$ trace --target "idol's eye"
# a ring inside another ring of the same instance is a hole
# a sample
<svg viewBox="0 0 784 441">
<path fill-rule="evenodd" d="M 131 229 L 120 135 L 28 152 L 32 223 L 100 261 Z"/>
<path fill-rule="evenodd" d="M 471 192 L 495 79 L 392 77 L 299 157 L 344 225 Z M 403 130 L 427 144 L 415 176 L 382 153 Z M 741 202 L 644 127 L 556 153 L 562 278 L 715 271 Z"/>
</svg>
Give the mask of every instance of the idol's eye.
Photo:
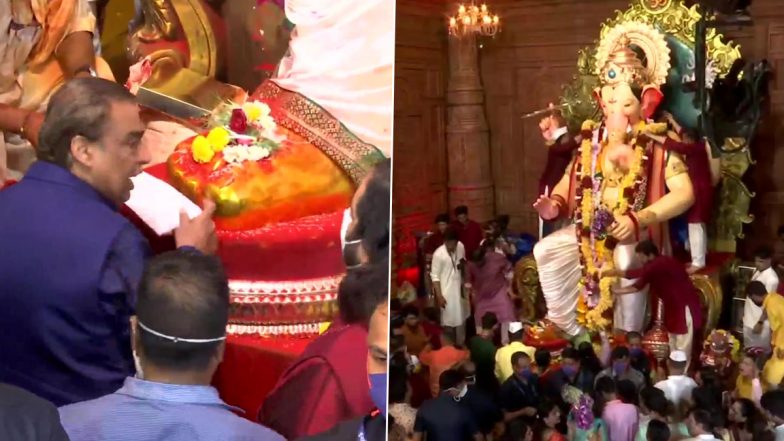
<svg viewBox="0 0 784 441">
<path fill-rule="evenodd" d="M 608 72 L 608 77 L 611 79 L 615 79 L 617 75 L 615 69 L 610 69 Z"/>
</svg>

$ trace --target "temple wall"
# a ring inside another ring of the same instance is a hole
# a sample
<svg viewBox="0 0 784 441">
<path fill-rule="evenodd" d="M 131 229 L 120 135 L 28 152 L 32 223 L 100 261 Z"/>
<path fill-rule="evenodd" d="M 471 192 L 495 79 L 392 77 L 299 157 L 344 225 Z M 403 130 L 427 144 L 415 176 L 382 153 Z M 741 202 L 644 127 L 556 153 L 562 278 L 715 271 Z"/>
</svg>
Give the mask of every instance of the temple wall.
<svg viewBox="0 0 784 441">
<path fill-rule="evenodd" d="M 577 51 L 597 40 L 600 23 L 628 5 L 628 0 L 495 0 L 488 5 L 502 17 L 503 30 L 495 39 L 484 40 L 480 55 L 482 82 L 485 90 L 486 116 L 490 131 L 490 173 L 492 177 L 495 212 L 510 214 L 513 228 L 536 233 L 537 217 L 531 205 L 536 196 L 537 181 L 546 160 L 546 151 L 539 132 L 537 119 L 521 120 L 520 115 L 546 106 L 548 102 L 557 100 L 561 86 L 569 81 L 576 71 Z M 450 176 L 446 147 L 446 83 L 449 73 L 445 18 L 452 8 L 435 1 L 398 1 L 395 130 L 395 170 L 394 195 L 396 232 L 427 228 L 434 214 L 447 208 Z M 784 41 L 784 11 L 779 0 L 755 0 L 752 10 L 754 27 L 732 29 L 725 33 L 741 45 L 742 52 L 751 59 L 767 58 L 775 70 L 771 87 L 771 110 L 753 146 L 753 155 L 757 162 L 746 175 L 747 185 L 758 194 L 751 207 L 758 219 L 747 230 L 748 242 L 768 238 L 784 220 Z M 452 164 L 470 160 L 462 148 L 448 153 L 458 157 Z"/>
</svg>

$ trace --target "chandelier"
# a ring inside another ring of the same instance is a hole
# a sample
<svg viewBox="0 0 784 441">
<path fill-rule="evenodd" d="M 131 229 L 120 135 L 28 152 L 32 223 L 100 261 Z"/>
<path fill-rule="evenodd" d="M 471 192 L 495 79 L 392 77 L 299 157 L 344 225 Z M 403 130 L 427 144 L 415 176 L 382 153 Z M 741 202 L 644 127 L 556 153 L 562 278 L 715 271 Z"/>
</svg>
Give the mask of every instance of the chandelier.
<svg viewBox="0 0 784 441">
<path fill-rule="evenodd" d="M 456 15 L 449 18 L 449 34 L 459 38 L 475 34 L 482 36 L 493 37 L 500 29 L 500 21 L 498 15 L 492 15 L 485 4 L 478 6 L 473 3 L 466 5 L 460 4 Z"/>
</svg>

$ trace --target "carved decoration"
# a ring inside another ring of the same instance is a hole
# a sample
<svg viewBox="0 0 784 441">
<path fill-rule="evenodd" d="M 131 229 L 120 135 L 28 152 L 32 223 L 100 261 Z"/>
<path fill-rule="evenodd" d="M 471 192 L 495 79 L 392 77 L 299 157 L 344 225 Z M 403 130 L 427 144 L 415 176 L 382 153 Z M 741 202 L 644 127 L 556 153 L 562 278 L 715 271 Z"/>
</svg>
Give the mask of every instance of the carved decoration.
<svg viewBox="0 0 784 441">
<path fill-rule="evenodd" d="M 449 38 L 449 76 L 447 96 L 448 101 L 446 134 L 449 163 L 449 199 L 451 207 L 462 205 L 468 206 L 473 219 L 484 221 L 494 217 L 493 186 L 490 165 L 489 135 L 484 106 L 484 94 L 480 79 L 476 39 L 471 36 L 461 39 Z"/>
<path fill-rule="evenodd" d="M 705 336 L 716 328 L 722 308 L 723 295 L 720 284 L 718 271 L 708 275 L 702 274 L 690 276 L 693 283 L 698 291 L 703 309 L 703 315 L 704 321 L 703 330 Z"/>
<path fill-rule="evenodd" d="M 520 319 L 534 322 L 543 319 L 546 314 L 546 308 L 544 299 L 539 280 L 536 263 L 532 254 L 519 260 L 514 268 L 513 288 L 522 301 L 522 307 L 520 314 Z"/>
</svg>

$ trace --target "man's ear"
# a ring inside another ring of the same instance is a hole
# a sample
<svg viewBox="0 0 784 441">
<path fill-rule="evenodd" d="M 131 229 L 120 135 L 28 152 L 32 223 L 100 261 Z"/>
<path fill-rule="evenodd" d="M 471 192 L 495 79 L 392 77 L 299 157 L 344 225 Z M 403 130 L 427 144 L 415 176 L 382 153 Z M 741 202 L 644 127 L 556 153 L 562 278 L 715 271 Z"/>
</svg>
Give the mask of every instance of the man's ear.
<svg viewBox="0 0 784 441">
<path fill-rule="evenodd" d="M 91 142 L 83 136 L 77 135 L 71 140 L 70 151 L 71 156 L 74 162 L 77 162 L 88 166 L 92 164 L 93 160 L 93 153 L 91 147 Z"/>
<path fill-rule="evenodd" d="M 134 315 L 130 317 L 129 321 L 131 333 L 131 345 L 133 351 L 137 351 L 138 342 L 137 344 L 138 336 L 137 317 Z"/>
</svg>

